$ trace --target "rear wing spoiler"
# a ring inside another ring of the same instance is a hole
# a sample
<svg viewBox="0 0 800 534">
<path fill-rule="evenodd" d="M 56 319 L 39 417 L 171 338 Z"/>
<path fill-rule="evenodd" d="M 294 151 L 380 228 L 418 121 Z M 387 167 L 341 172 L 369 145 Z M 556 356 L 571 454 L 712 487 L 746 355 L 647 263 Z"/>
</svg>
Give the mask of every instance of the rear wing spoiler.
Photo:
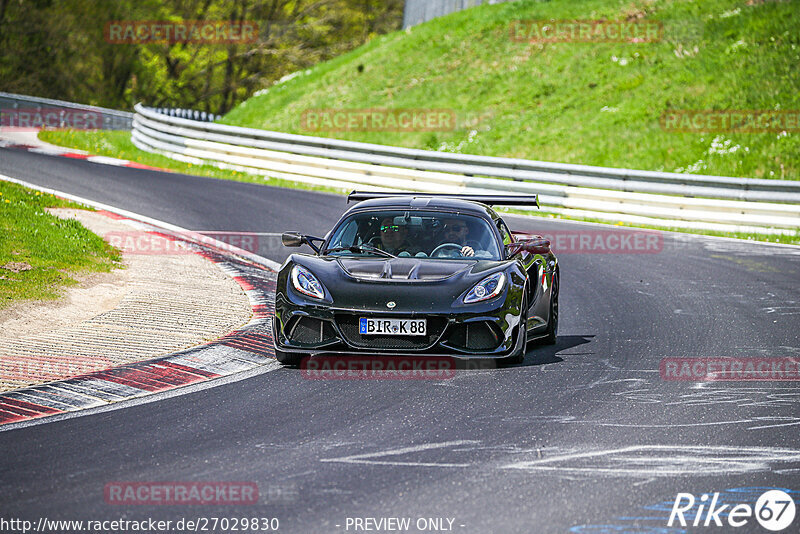
<svg viewBox="0 0 800 534">
<path fill-rule="evenodd" d="M 431 193 L 409 192 L 369 192 L 353 191 L 348 195 L 347 202 L 359 202 L 374 199 L 398 197 L 420 197 L 449 198 L 476 202 L 493 206 L 532 206 L 539 207 L 538 199 L 538 195 L 488 195 L 466 194 Z"/>
</svg>

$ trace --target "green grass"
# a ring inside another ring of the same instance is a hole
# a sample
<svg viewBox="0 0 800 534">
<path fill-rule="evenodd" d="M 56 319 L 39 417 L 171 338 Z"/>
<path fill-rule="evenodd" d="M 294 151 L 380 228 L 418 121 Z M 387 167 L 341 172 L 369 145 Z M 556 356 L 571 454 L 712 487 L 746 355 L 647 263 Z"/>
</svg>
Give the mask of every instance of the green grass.
<svg viewBox="0 0 800 534">
<path fill-rule="evenodd" d="M 380 37 L 348 54 L 319 65 L 239 105 L 221 120 L 228 124 L 303 134 L 302 112 L 317 109 L 412 108 L 452 109 L 458 117 L 458 129 L 446 132 L 324 132 L 317 135 L 398 146 L 626 168 L 743 177 L 800 179 L 800 135 L 796 133 L 673 133 L 662 130 L 659 120 L 664 110 L 800 109 L 800 10 L 795 2 L 767 1 L 748 6 L 746 0 L 660 1 L 637 0 L 523 1 L 467 9 L 411 29 Z M 510 22 L 520 19 L 593 19 L 623 20 L 640 16 L 664 24 L 664 38 L 657 43 L 515 43 L 510 38 Z"/>
<path fill-rule="evenodd" d="M 47 213 L 44 208 L 51 207 L 79 208 L 79 205 L 8 182 L 0 181 L 0 310 L 18 300 L 49 300 L 58 298 L 62 287 L 77 284 L 72 275 L 89 272 L 107 272 L 116 267 L 121 260 L 120 252 L 81 225 L 78 221 L 61 219 Z M 2 268 L 10 263 L 28 264 L 32 269 L 15 272 Z"/>
</svg>

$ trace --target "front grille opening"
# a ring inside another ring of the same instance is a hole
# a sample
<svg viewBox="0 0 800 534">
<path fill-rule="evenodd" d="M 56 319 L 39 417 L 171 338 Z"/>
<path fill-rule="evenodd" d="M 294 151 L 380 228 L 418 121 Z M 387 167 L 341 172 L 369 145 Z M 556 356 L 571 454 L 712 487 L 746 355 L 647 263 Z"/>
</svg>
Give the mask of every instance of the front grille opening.
<svg viewBox="0 0 800 534">
<path fill-rule="evenodd" d="M 494 350 L 499 346 L 503 339 L 502 334 L 494 323 L 486 321 L 477 321 L 475 322 L 465 323 L 459 324 L 454 326 L 448 338 L 448 344 L 456 348 L 473 351 L 488 350 Z"/>
<path fill-rule="evenodd" d="M 352 345 L 359 348 L 382 350 L 423 350 L 432 346 L 438 340 L 447 324 L 447 319 L 440 317 L 427 317 L 427 334 L 423 336 L 399 336 L 377 335 L 361 335 L 359 327 L 360 315 L 337 314 L 335 320 L 345 339 Z"/>
<path fill-rule="evenodd" d="M 300 316 L 291 320 L 287 329 L 289 333 L 287 337 L 293 342 L 301 344 L 310 345 L 318 344 L 331 341 L 336 338 L 336 332 L 331 322 L 311 317 Z"/>
</svg>

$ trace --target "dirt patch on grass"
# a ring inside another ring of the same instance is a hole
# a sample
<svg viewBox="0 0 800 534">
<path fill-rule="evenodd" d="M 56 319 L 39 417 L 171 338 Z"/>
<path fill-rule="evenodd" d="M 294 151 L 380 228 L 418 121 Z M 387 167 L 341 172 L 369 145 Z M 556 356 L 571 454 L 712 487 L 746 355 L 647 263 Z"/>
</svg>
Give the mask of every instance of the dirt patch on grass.
<svg viewBox="0 0 800 534">
<path fill-rule="evenodd" d="M 0 268 L 8 270 L 12 272 L 17 273 L 30 270 L 34 268 L 26 262 L 8 262 L 0 267 Z"/>
<path fill-rule="evenodd" d="M 56 330 L 86 320 L 113 309 L 117 306 L 125 294 L 130 273 L 122 268 L 108 273 L 72 274 L 71 276 L 78 281 L 78 285 L 63 289 L 63 298 L 56 301 L 27 301 L 17 302 L 0 311 L 0 328 L 5 339 L 14 339 L 49 330 Z"/>
</svg>

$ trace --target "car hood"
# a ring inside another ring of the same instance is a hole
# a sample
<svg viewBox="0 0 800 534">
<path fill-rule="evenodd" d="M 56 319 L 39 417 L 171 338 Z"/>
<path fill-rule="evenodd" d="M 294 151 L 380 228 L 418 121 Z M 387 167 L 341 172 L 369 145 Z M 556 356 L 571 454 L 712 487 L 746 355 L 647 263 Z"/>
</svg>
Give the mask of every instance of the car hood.
<svg viewBox="0 0 800 534">
<path fill-rule="evenodd" d="M 297 254 L 288 258 L 280 272 L 287 273 L 292 264 L 300 264 L 310 270 L 326 288 L 328 296 L 326 303 L 340 309 L 365 310 L 386 310 L 387 302 L 392 300 L 395 304 L 394 313 L 437 313 L 449 310 L 457 298 L 485 277 L 495 272 L 509 268 L 515 262 L 478 259 L 438 259 L 405 257 L 399 258 L 351 258 Z"/>
<path fill-rule="evenodd" d="M 367 259 L 341 258 L 336 260 L 346 274 L 354 278 L 365 280 L 399 281 L 437 281 L 449 278 L 472 269 L 478 261 L 474 260 L 443 260 L 401 257 L 390 259 L 379 259 L 371 258 Z"/>
</svg>

